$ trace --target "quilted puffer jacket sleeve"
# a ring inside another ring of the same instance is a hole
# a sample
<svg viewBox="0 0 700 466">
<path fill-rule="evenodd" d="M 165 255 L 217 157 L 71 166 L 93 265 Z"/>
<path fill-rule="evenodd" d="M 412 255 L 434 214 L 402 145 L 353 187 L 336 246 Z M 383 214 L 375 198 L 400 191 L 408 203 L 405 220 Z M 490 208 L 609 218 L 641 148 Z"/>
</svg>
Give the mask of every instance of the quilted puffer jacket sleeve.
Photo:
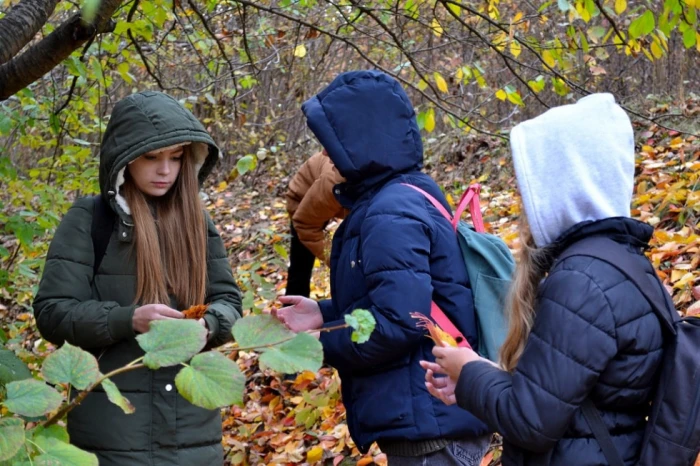
<svg viewBox="0 0 700 466">
<path fill-rule="evenodd" d="M 92 294 L 93 267 L 94 255 L 90 231 L 92 218 L 93 202 L 89 197 L 76 201 L 66 214 L 56 231 L 50 246 L 41 282 L 33 306 L 38 328 L 44 338 L 57 345 L 67 342 L 85 349 L 104 347 L 134 336 L 132 321 L 135 305 L 121 306 L 116 302 L 94 300 Z"/>
<path fill-rule="evenodd" d="M 429 262 L 430 246 L 430 227 L 422 218 L 383 209 L 381 205 L 369 209 L 361 230 L 361 259 L 371 304 L 369 310 L 376 319 L 376 327 L 368 342 L 361 344 L 352 343 L 350 329 L 325 333 L 321 337 L 326 361 L 340 370 L 357 370 L 383 364 L 408 353 L 425 338 L 423 330 L 417 328 L 415 319 L 410 317 L 411 312 L 430 309 L 432 290 Z M 327 322 L 324 326 L 335 326 L 343 322 Z"/>
<path fill-rule="evenodd" d="M 617 353 L 616 327 L 611 308 L 604 293 L 588 275 L 575 270 L 559 270 L 552 273 L 540 288 L 535 323 L 515 372 L 511 375 L 485 362 L 471 362 L 463 367 L 456 390 L 457 404 L 473 413 L 495 431 L 500 432 L 507 441 L 530 451 L 541 452 L 549 450 L 564 434 L 575 412 L 588 395 L 601 373 Z"/>
<path fill-rule="evenodd" d="M 210 332 L 208 346 L 213 347 L 226 343 L 232 339 L 231 329 L 234 323 L 241 315 L 242 306 L 240 292 L 233 277 L 224 244 L 219 235 L 211 218 L 207 214 L 208 232 L 207 273 L 208 284 L 206 302 L 210 304 L 204 317 Z"/>
</svg>

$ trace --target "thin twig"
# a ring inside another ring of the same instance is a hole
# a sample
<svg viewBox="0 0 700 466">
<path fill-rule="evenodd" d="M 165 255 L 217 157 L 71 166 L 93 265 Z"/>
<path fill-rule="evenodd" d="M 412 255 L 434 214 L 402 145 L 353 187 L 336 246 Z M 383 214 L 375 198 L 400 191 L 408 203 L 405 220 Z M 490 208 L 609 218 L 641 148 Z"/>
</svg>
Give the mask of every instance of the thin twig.
<svg viewBox="0 0 700 466">
<path fill-rule="evenodd" d="M 238 3 L 249 6 L 260 11 L 265 11 L 272 14 L 286 19 L 295 23 L 300 24 L 317 31 L 320 33 L 344 43 L 356 51 L 359 56 L 375 68 L 394 78 L 419 93 L 436 107 L 451 115 L 464 124 L 478 133 L 502 139 L 508 139 L 504 136 L 475 127 L 462 117 L 446 107 L 432 96 L 422 91 L 414 84 L 404 78 L 400 75 L 389 70 L 370 58 L 357 44 L 343 37 L 338 34 L 321 28 L 309 22 L 289 15 L 285 13 L 249 0 L 234 0 Z"/>
<path fill-rule="evenodd" d="M 127 372 L 145 367 L 145 364 L 137 364 L 131 365 L 131 364 L 115 370 L 101 377 L 100 379 L 85 390 L 81 392 L 68 404 L 62 408 L 50 418 L 45 421 L 42 425 L 45 428 L 55 424 L 84 400 L 86 396 L 105 380 L 114 376 Z"/>
<path fill-rule="evenodd" d="M 153 71 L 141 47 L 136 40 L 130 28 L 127 29 L 127 33 L 132 43 L 136 49 L 144 65 L 147 72 L 155 81 L 161 90 L 166 90 L 161 80 Z M 139 4 L 139 0 L 135 0 L 128 14 L 127 18 L 127 22 L 131 22 L 133 16 L 136 11 Z"/>
<path fill-rule="evenodd" d="M 617 26 L 616 22 L 613 20 L 600 2 L 600 0 L 593 0 L 598 7 L 601 12 L 609 22 L 619 38 L 624 45 L 625 39 Z"/>
</svg>

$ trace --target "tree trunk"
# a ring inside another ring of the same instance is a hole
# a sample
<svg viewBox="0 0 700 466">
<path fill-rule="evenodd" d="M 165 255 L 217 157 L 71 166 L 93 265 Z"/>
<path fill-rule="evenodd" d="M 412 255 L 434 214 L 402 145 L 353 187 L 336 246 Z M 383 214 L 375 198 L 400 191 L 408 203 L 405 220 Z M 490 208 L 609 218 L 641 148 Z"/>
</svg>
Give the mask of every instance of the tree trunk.
<svg viewBox="0 0 700 466">
<path fill-rule="evenodd" d="M 11 9 L 4 18 L 0 19 L 0 64 L 6 63 L 13 57 L 28 43 L 47 21 L 59 0 L 23 0 Z"/>
<path fill-rule="evenodd" d="M 110 18 L 124 0 L 102 0 L 94 23 L 90 25 L 83 23 L 79 14 L 72 17 L 58 27 L 48 36 L 8 62 L 0 66 L 0 101 L 4 100 L 42 77 L 65 59 L 74 51 L 95 35 L 100 33 L 111 32 L 116 24 Z M 22 31 L 10 30 L 9 34 L 18 34 Z"/>
</svg>

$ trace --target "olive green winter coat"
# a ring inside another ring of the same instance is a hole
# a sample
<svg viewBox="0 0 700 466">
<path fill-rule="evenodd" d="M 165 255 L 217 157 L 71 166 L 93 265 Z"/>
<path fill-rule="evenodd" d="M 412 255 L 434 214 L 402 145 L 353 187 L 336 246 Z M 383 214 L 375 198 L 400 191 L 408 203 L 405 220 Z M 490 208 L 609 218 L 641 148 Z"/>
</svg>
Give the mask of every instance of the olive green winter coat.
<svg viewBox="0 0 700 466">
<path fill-rule="evenodd" d="M 135 263 L 131 255 L 133 228 L 127 204 L 118 193 L 126 165 L 146 152 L 190 141 L 200 170 L 200 182 L 210 173 L 220 154 L 210 136 L 192 114 L 172 98 L 161 93 L 146 92 L 129 96 L 116 105 L 102 143 L 100 161 L 100 182 L 102 194 L 117 215 L 106 252 L 97 272 L 93 277 L 94 256 L 91 233 L 94 202 L 92 198 L 78 199 L 64 217 L 51 244 L 34 307 L 38 328 L 44 338 L 58 345 L 67 342 L 92 352 L 98 358 L 101 372 L 106 373 L 144 355 L 136 341 L 132 321 L 136 288 Z M 101 466 L 218 465 L 223 463 L 221 412 L 194 407 L 177 393 L 174 378 L 180 366 L 151 371 L 145 368 L 115 376 L 114 381 L 136 409 L 135 414 L 127 415 L 109 401 L 103 391 L 92 392 L 68 417 L 68 428 L 72 444 L 98 454 Z M 205 317 L 210 333 L 209 345 L 219 345 L 231 339 L 231 327 L 240 314 L 241 306 L 240 293 L 233 278 L 224 246 L 211 220 L 208 216 L 207 276 L 208 284 L 206 301 L 210 305 Z"/>
</svg>

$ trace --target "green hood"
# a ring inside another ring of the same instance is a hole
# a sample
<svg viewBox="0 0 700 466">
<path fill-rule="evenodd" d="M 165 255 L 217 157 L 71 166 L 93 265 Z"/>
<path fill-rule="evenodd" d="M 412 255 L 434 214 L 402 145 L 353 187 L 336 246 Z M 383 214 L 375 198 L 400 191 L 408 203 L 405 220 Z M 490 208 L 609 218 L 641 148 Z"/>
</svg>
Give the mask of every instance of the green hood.
<svg viewBox="0 0 700 466">
<path fill-rule="evenodd" d="M 199 179 L 200 185 L 211 172 L 220 156 L 220 152 L 210 135 L 192 113 L 173 98 L 160 92 L 147 91 L 131 95 L 119 101 L 114 108 L 101 144 L 100 153 L 100 170 L 99 177 L 101 193 L 120 215 L 130 215 L 130 210 L 124 200 L 119 194 L 119 187 L 124 183 L 124 170 L 129 163 L 148 152 L 188 142 L 192 143 L 192 153 L 196 159 L 196 164 L 199 169 Z"/>
</svg>

